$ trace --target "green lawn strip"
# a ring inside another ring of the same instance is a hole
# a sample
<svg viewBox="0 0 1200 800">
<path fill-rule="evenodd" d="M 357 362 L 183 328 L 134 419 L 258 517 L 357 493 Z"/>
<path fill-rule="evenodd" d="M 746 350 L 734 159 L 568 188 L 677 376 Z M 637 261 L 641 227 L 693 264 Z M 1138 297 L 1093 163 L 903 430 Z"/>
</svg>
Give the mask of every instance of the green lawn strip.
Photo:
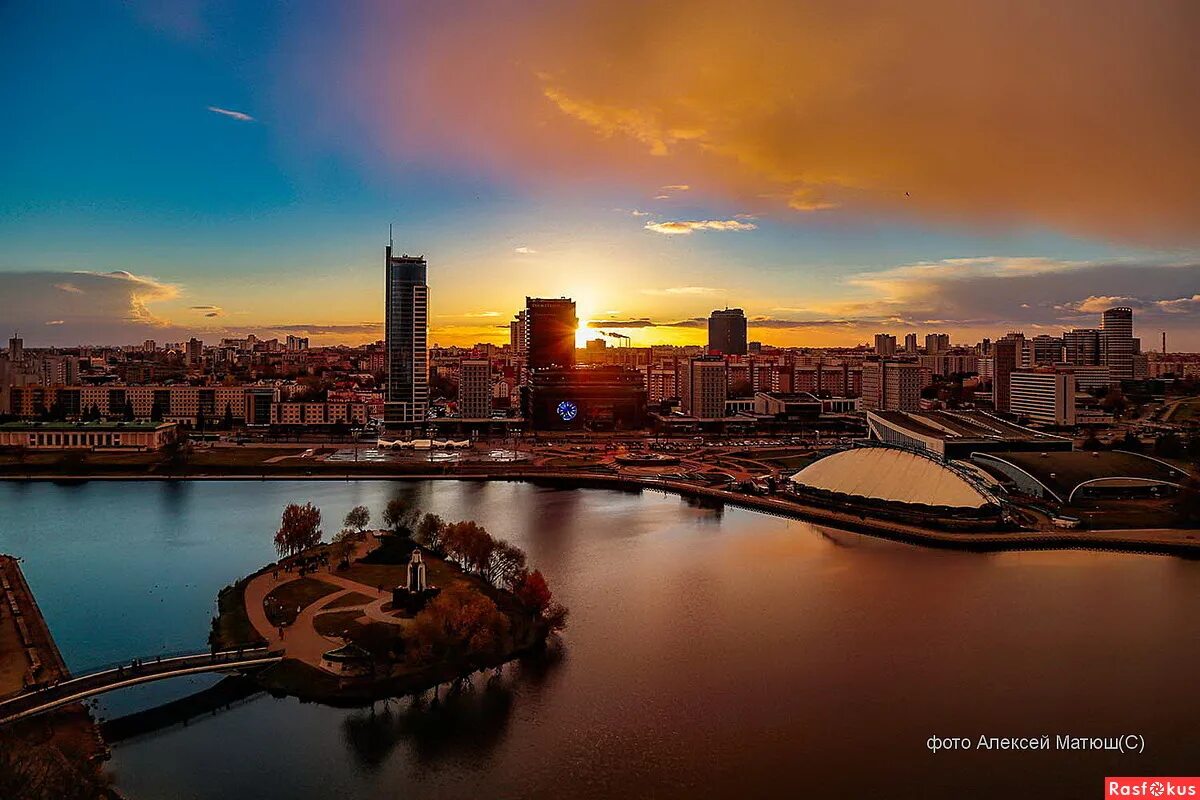
<svg viewBox="0 0 1200 800">
<path fill-rule="evenodd" d="M 304 577 L 283 584 L 270 592 L 264 600 L 264 608 L 268 619 L 272 625 L 291 625 L 302 610 L 323 597 L 341 590 L 338 586 L 314 578 Z"/>
</svg>

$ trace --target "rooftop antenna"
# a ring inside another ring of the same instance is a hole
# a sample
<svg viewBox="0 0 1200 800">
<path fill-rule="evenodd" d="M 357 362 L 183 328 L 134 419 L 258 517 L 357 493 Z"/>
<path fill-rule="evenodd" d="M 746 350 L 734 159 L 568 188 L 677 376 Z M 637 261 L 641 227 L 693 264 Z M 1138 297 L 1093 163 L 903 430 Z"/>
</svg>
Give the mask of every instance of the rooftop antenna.
<svg viewBox="0 0 1200 800">
<path fill-rule="evenodd" d="M 390 222 L 389 225 L 389 247 L 392 247 L 394 243 L 393 240 L 393 234 L 392 230 L 393 226 Z"/>
</svg>

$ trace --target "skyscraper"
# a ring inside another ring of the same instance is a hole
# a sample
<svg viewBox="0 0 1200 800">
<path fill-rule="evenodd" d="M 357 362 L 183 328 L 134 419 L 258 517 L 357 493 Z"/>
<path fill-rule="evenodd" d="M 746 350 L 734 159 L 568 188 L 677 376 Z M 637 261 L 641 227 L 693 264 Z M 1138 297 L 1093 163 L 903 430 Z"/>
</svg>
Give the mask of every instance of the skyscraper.
<svg viewBox="0 0 1200 800">
<path fill-rule="evenodd" d="M 723 358 L 708 356 L 689 359 L 683 366 L 680 391 L 681 410 L 699 419 L 717 419 L 725 416 L 725 406 L 728 390 L 728 367 Z"/>
<path fill-rule="evenodd" d="M 904 344 L 904 351 L 909 354 L 916 354 L 918 351 L 918 340 L 916 332 L 910 332 L 905 335 Z"/>
<path fill-rule="evenodd" d="M 574 300 L 567 298 L 548 299 L 527 297 L 525 314 L 526 330 L 525 343 L 528 354 L 528 367 L 531 371 L 552 368 L 572 368 L 575 363 L 575 341 L 578 322 Z"/>
<path fill-rule="evenodd" d="M 747 351 L 747 321 L 742 309 L 735 309 L 714 310 L 710 315 L 708 322 L 708 350 L 709 354 L 734 355 L 745 355 Z"/>
<path fill-rule="evenodd" d="M 520 356 L 526 355 L 527 349 L 526 334 L 527 336 L 527 316 L 526 311 L 522 310 L 515 315 L 509 326 L 510 330 L 510 345 L 513 355 Z"/>
<path fill-rule="evenodd" d="M 950 349 L 950 338 L 948 334 L 936 333 L 926 334 L 925 341 L 926 354 L 935 354 L 944 352 Z"/>
<path fill-rule="evenodd" d="M 1101 348 L 1104 362 L 1109 368 L 1110 379 L 1114 382 L 1133 379 L 1133 357 L 1135 349 L 1133 335 L 1133 310 L 1128 307 L 1114 307 L 1103 312 L 1101 323 Z"/>
<path fill-rule="evenodd" d="M 1100 330 L 1096 329 L 1075 329 L 1064 333 L 1063 338 L 1066 363 L 1076 366 L 1097 366 L 1101 364 Z"/>
<path fill-rule="evenodd" d="M 427 263 L 423 257 L 393 256 L 390 243 L 385 250 L 385 343 L 387 366 L 387 390 L 385 402 L 385 422 L 390 425 L 412 424 L 425 419 L 428 405 L 428 306 Z"/>
</svg>

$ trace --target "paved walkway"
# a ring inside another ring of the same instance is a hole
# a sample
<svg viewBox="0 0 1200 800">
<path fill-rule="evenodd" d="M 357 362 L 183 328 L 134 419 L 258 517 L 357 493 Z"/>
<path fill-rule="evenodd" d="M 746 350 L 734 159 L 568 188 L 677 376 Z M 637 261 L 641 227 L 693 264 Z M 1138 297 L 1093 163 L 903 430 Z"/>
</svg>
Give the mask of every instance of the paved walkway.
<svg viewBox="0 0 1200 800">
<path fill-rule="evenodd" d="M 269 570 L 249 580 L 244 591 L 244 602 L 250 622 L 273 650 L 281 649 L 287 658 L 294 658 L 319 668 L 324 653 L 341 645 L 342 641 L 318 634 L 314 622 L 318 615 L 357 610 L 372 621 L 401 625 L 406 622 L 384 612 L 381 607 L 392 600 L 391 593 L 350 579 L 332 572 L 312 572 L 306 576 L 341 588 L 319 599 L 302 610 L 292 625 L 284 627 L 282 637 L 279 627 L 272 625 L 265 612 L 265 599 L 274 589 L 301 578 L 298 572 L 280 572 L 278 578 Z M 378 540 L 370 533 L 365 541 L 358 544 L 351 560 L 362 558 L 378 545 Z M 346 596 L 355 593 L 372 598 L 368 603 L 330 608 L 331 604 Z"/>
</svg>

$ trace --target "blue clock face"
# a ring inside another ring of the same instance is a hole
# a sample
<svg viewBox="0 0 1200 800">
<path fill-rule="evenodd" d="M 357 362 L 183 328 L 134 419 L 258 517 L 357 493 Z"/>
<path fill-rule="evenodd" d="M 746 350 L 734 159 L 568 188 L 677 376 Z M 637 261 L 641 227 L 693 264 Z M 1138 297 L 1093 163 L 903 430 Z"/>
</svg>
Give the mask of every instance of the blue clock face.
<svg viewBox="0 0 1200 800">
<path fill-rule="evenodd" d="M 577 416 L 578 412 L 577 406 L 574 402 L 567 400 L 563 400 L 558 404 L 556 409 L 557 413 L 562 420 L 566 422 L 572 421 Z"/>
</svg>

